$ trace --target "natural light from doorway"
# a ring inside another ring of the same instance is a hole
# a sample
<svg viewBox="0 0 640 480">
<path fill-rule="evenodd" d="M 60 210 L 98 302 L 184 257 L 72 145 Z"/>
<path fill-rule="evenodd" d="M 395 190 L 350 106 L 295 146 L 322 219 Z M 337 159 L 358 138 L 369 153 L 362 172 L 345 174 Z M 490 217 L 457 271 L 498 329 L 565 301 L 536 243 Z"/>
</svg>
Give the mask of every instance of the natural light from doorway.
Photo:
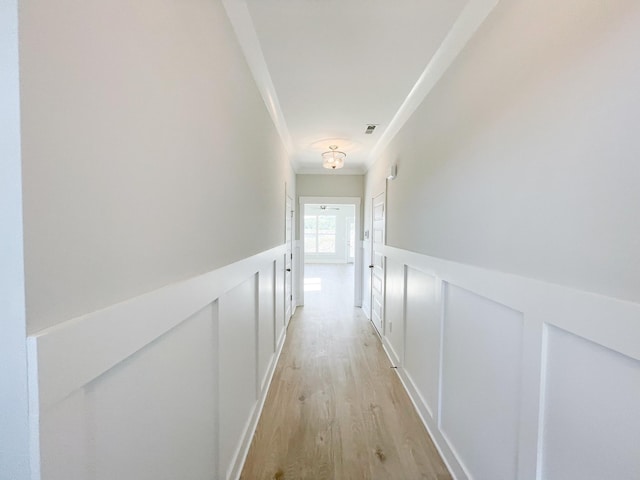
<svg viewBox="0 0 640 480">
<path fill-rule="evenodd" d="M 304 291 L 307 292 L 321 291 L 322 289 L 322 279 L 320 278 L 305 278 L 304 281 Z"/>
</svg>

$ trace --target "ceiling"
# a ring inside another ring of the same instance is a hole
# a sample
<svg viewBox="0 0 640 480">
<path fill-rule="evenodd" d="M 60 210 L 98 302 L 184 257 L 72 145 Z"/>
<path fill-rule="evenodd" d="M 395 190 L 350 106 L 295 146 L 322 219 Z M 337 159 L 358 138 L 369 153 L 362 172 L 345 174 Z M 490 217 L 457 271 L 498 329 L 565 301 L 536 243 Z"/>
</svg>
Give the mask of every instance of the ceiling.
<svg viewBox="0 0 640 480">
<path fill-rule="evenodd" d="M 355 174 L 364 173 L 441 76 L 498 0 L 222 0 L 256 81 L 297 173 L 329 173 L 321 164 L 321 153 L 328 150 L 329 145 L 336 145 L 347 154 L 344 168 L 334 173 Z M 376 124 L 373 135 L 364 134 L 368 124 Z"/>
</svg>

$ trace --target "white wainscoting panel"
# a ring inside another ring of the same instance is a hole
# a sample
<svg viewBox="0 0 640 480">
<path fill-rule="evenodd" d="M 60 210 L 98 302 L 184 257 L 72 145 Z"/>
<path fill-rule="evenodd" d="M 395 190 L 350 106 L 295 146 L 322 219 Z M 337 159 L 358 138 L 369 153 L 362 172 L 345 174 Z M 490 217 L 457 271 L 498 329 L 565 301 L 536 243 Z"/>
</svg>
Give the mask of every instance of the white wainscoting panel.
<svg viewBox="0 0 640 480">
<path fill-rule="evenodd" d="M 406 307 L 405 316 L 407 334 L 406 338 L 404 366 L 408 376 L 416 389 L 430 416 L 434 419 L 434 412 L 438 410 L 440 356 L 441 322 L 440 284 L 435 277 L 408 267 L 407 272 Z"/>
<path fill-rule="evenodd" d="M 269 378 L 269 368 L 276 350 L 276 342 L 275 289 L 275 275 L 276 263 L 274 260 L 271 265 L 261 270 L 259 276 L 259 294 L 258 298 L 259 302 L 258 347 L 258 391 L 262 390 Z"/>
<path fill-rule="evenodd" d="M 130 479 L 146 480 L 178 478 L 196 480 L 204 478 L 217 468 L 215 450 L 217 438 L 216 362 L 215 305 L 211 304 L 86 386 L 85 406 L 86 426 L 90 434 L 89 438 L 88 467 L 94 471 L 91 477 L 97 480 Z"/>
<path fill-rule="evenodd" d="M 155 291 L 43 331 L 28 338 L 31 433 L 35 456 L 31 480 L 163 480 L 238 479 L 284 339 L 283 257 L 285 245 L 275 248 L 205 274 Z"/>
<path fill-rule="evenodd" d="M 573 334 L 551 326 L 546 331 L 546 357 L 544 373 L 545 383 L 543 404 L 542 467 L 542 478 L 546 480 L 578 479 L 583 480 L 622 479 L 640 479 L 640 362 Z"/>
<path fill-rule="evenodd" d="M 640 322 L 640 305 L 523 277 L 501 273 L 386 246 L 382 249 L 387 263 L 386 292 L 386 322 L 405 322 L 402 342 L 391 333 L 381 336 L 390 360 L 405 359 L 396 370 L 455 479 L 506 480 L 640 479 Z"/>
<path fill-rule="evenodd" d="M 276 320 L 275 324 L 276 332 L 276 337 L 279 341 L 283 339 L 286 332 L 285 307 L 285 294 L 284 281 L 285 277 L 284 272 L 285 267 L 284 254 L 276 258 L 276 268 L 275 272 L 276 278 L 275 298 L 274 296 L 275 306 L 275 312 Z"/>
<path fill-rule="evenodd" d="M 42 460 L 40 467 L 43 479 L 60 479 L 79 480 L 91 478 L 89 469 L 88 456 L 90 449 L 88 442 L 88 433 L 84 389 L 79 389 L 70 394 L 65 400 L 54 405 L 41 415 L 40 434 L 41 441 L 40 448 Z"/>
<path fill-rule="evenodd" d="M 405 276 L 403 264 L 387 258 L 385 271 L 386 281 L 386 295 L 384 303 L 385 315 L 384 313 L 383 327 L 384 335 L 387 340 L 387 347 L 390 348 L 393 365 L 401 366 L 404 362 L 405 333 L 404 316 L 404 310 Z"/>
<path fill-rule="evenodd" d="M 238 454 L 241 440 L 245 434 L 252 411 L 257 401 L 256 350 L 257 313 L 256 298 L 257 278 L 251 277 L 219 299 L 219 331 L 218 335 L 219 349 L 220 437 L 228 440 L 220 444 L 220 471 L 222 478 L 228 478 L 235 458 Z"/>
<path fill-rule="evenodd" d="M 441 411 L 441 429 L 471 476 L 480 479 L 511 479 L 516 477 L 518 450 L 518 421 L 519 417 L 522 323 L 522 314 L 516 311 L 456 286 L 446 285 L 444 293 L 445 313 L 443 332 L 443 351 Z"/>
</svg>

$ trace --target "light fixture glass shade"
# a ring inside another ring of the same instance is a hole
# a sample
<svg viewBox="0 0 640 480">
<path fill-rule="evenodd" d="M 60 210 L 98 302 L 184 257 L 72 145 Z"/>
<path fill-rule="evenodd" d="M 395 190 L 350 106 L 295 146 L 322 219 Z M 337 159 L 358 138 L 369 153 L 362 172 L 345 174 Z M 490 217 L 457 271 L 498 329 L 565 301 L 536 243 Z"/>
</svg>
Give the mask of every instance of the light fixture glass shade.
<svg viewBox="0 0 640 480">
<path fill-rule="evenodd" d="M 346 154 L 343 152 L 337 151 L 338 146 L 334 145 L 329 146 L 330 151 L 322 153 L 323 167 L 329 169 L 338 169 L 344 167 L 344 159 L 346 158 Z"/>
</svg>

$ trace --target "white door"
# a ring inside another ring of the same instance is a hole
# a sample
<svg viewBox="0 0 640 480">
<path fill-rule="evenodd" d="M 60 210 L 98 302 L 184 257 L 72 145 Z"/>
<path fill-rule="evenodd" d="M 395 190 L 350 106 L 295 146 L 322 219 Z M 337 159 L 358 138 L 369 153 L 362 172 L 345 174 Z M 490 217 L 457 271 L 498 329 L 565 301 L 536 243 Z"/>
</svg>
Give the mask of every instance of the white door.
<svg viewBox="0 0 640 480">
<path fill-rule="evenodd" d="M 356 244 L 355 225 L 355 217 L 349 217 L 346 222 L 347 242 L 347 254 L 346 252 L 347 263 L 355 263 L 355 248 Z"/>
<path fill-rule="evenodd" d="M 284 277 L 285 285 L 284 291 L 285 297 L 285 317 L 284 321 L 286 326 L 291 318 L 293 305 L 292 298 L 292 233 L 293 235 L 292 222 L 294 213 L 292 207 L 292 198 L 287 195 L 286 202 L 285 225 L 285 238 L 286 244 L 285 263 L 285 273 Z"/>
<path fill-rule="evenodd" d="M 371 271 L 371 319 L 374 325 L 378 330 L 380 334 L 384 334 L 383 330 L 384 294 L 385 269 L 384 258 L 382 251 L 385 241 L 385 193 L 383 192 L 372 199 L 372 221 L 371 250 L 371 263 L 369 267 Z"/>
</svg>

